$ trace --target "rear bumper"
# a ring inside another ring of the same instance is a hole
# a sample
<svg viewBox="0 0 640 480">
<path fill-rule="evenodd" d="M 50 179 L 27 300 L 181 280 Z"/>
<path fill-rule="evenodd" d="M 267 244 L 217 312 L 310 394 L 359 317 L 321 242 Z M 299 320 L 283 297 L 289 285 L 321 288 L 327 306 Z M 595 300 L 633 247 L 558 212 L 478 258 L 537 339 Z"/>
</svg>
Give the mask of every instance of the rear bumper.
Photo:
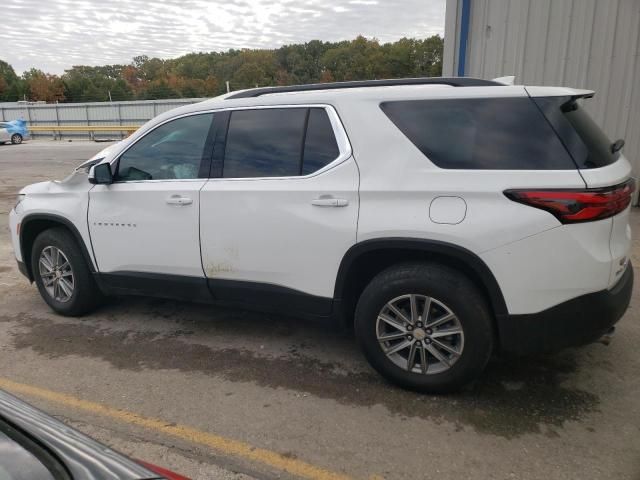
<svg viewBox="0 0 640 480">
<path fill-rule="evenodd" d="M 501 315 L 497 317 L 501 349 L 506 352 L 520 354 L 543 353 L 557 351 L 567 347 L 583 345 L 595 341 L 610 329 L 624 314 L 630 302 L 634 277 L 632 265 L 629 263 L 625 272 L 615 286 L 610 289 L 581 296 L 535 314 Z"/>
</svg>

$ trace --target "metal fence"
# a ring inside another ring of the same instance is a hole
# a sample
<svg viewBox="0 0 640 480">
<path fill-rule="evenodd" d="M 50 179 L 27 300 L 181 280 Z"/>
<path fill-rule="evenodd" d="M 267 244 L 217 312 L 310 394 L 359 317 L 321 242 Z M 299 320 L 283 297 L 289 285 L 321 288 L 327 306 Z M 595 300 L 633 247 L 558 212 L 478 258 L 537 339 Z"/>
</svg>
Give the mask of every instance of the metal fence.
<svg viewBox="0 0 640 480">
<path fill-rule="evenodd" d="M 29 126 L 40 126 L 89 125 L 93 126 L 104 125 L 141 125 L 152 118 L 159 114 L 177 107 L 202 101 L 204 98 L 191 98 L 189 99 L 177 99 L 134 101 L 48 104 L 8 103 L 0 103 L 0 121 L 8 121 L 18 119 L 26 120 Z M 70 137 L 89 137 L 88 133 L 79 132 L 64 134 Z M 32 133 L 32 137 L 50 137 L 51 133 Z M 104 133 L 101 137 L 114 137 L 113 133 Z"/>
</svg>

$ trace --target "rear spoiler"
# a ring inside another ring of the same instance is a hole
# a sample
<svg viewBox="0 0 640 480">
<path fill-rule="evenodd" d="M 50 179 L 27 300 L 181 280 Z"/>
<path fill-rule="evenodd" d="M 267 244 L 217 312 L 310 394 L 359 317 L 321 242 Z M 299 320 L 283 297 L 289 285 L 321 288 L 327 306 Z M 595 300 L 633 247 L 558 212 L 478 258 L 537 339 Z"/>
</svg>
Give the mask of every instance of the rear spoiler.
<svg viewBox="0 0 640 480">
<path fill-rule="evenodd" d="M 571 97 L 572 100 L 576 100 L 582 98 L 590 98 L 595 95 L 595 91 L 592 90 L 561 87 L 533 86 L 527 86 L 525 88 L 530 97 L 551 97 L 558 96 Z"/>
<path fill-rule="evenodd" d="M 496 82 L 501 84 L 510 86 L 514 85 L 515 77 L 515 75 L 511 76 L 505 76 L 492 79 L 493 82 Z"/>
<path fill-rule="evenodd" d="M 586 99 L 591 98 L 595 95 L 595 91 L 591 90 L 581 89 L 573 89 L 576 93 L 572 95 L 572 97 L 575 101 L 575 99 L 584 98 Z"/>
</svg>

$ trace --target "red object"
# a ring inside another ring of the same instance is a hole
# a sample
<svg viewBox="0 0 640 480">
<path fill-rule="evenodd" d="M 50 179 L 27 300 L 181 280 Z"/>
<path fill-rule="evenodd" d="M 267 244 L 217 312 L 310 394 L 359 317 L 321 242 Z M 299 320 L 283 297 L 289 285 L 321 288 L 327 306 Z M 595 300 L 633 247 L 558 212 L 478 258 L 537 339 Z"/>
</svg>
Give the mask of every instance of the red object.
<svg viewBox="0 0 640 480">
<path fill-rule="evenodd" d="M 545 210 L 551 213 L 563 223 L 575 223 L 599 220 L 611 217 L 621 212 L 627 208 L 631 201 L 635 186 L 634 180 L 630 178 L 627 182 L 611 187 L 592 189 L 583 189 L 515 190 L 509 190 L 504 192 L 507 197 L 514 201 Z"/>
<path fill-rule="evenodd" d="M 143 466 L 149 470 L 160 475 L 168 480 L 191 480 L 186 477 L 166 469 L 144 461 L 136 460 L 139 464 Z"/>
</svg>

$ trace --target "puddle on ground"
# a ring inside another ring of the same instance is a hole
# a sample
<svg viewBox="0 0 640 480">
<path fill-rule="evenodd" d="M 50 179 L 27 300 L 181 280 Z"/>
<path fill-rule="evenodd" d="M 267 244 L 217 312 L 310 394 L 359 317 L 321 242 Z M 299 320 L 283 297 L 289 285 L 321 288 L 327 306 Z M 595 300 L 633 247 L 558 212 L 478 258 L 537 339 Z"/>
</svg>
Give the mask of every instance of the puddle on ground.
<svg viewBox="0 0 640 480">
<path fill-rule="evenodd" d="M 66 319 L 61 322 L 22 315 L 15 317 L 0 317 L 0 321 L 19 321 L 19 326 L 13 334 L 13 343 L 16 349 L 30 349 L 50 359 L 73 355 L 101 359 L 122 370 L 169 369 L 217 376 L 233 382 L 253 382 L 261 386 L 290 389 L 321 398 L 332 399 L 344 405 L 365 406 L 382 405 L 403 420 L 418 417 L 437 422 L 452 422 L 458 429 L 471 428 L 480 433 L 512 438 L 528 433 L 541 433 L 554 436 L 566 421 L 579 421 L 598 409 L 599 401 L 595 394 L 565 385 L 578 367 L 571 351 L 557 356 L 524 359 L 492 360 L 481 378 L 465 391 L 459 394 L 443 396 L 422 395 L 402 390 L 389 384 L 363 364 L 361 372 L 351 372 L 327 359 L 322 361 L 304 355 L 305 341 L 316 344 L 324 340 L 331 341 L 324 327 L 295 320 L 248 313 L 239 314 L 212 307 L 215 321 L 181 322 L 176 323 L 177 328 L 168 333 L 152 332 L 154 315 L 173 311 L 179 318 L 189 318 L 189 308 L 195 308 L 194 315 L 200 317 L 197 307 L 168 301 L 148 300 L 135 309 L 135 314 L 140 318 L 140 331 L 109 329 L 96 329 L 95 325 Z M 216 349 L 194 342 L 194 335 L 207 336 L 216 334 L 212 327 L 229 335 L 245 335 L 247 331 L 261 331 L 290 344 L 289 354 L 279 357 L 261 356 L 252 351 L 232 348 Z M 102 310 L 108 317 L 100 325 L 108 325 L 109 319 L 129 314 L 116 305 Z M 340 338 L 344 348 L 358 348 L 350 338 L 332 332 L 333 340 Z"/>
</svg>

